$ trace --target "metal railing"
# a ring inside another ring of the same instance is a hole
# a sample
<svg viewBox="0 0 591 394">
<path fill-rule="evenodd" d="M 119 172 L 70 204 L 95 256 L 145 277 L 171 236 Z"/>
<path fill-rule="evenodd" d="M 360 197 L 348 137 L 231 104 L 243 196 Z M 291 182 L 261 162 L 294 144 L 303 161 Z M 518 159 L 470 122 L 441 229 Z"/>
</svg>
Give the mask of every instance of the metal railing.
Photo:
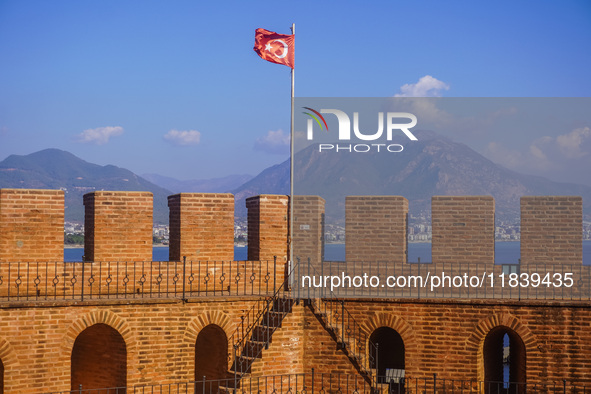
<svg viewBox="0 0 591 394">
<path fill-rule="evenodd" d="M 181 394 L 251 393 L 300 394 L 308 393 L 377 394 L 528 394 L 591 394 L 591 385 L 580 384 L 563 380 L 555 382 L 532 383 L 520 382 L 497 382 L 460 379 L 441 379 L 435 374 L 431 377 L 405 377 L 396 382 L 392 381 L 372 386 L 358 374 L 332 373 L 316 373 L 313 368 L 310 373 L 271 375 L 257 377 L 245 376 L 236 385 L 234 379 L 203 379 L 197 381 L 127 387 L 95 389 L 83 389 L 46 393 L 47 394 Z M 380 377 L 379 381 L 386 382 Z"/>
<path fill-rule="evenodd" d="M 186 299 L 194 297 L 227 296 L 264 296 L 273 295 L 284 280 L 284 263 L 279 263 L 276 259 L 263 261 L 184 261 L 108 262 L 0 262 L 0 301 L 77 301 L 113 299 L 172 298 Z"/>
<path fill-rule="evenodd" d="M 189 261 L 43 262 L 0 262 L 0 301 L 20 301 L 57 300 L 80 301 L 98 299 L 156 298 L 186 298 L 206 296 L 238 296 L 243 295 L 272 296 L 285 279 L 285 264 L 275 260 L 261 261 Z M 327 289 L 340 298 L 400 298 L 431 299 L 435 298 L 591 301 L 591 266 L 545 264 L 505 265 L 457 263 L 425 263 L 359 262 L 325 262 L 312 264 L 313 271 L 304 267 L 291 280 L 290 284 L 297 293 L 296 298 L 321 298 Z"/>
<path fill-rule="evenodd" d="M 232 362 L 231 370 L 234 374 L 235 385 L 246 373 L 250 373 L 251 366 L 261 355 L 263 349 L 267 349 L 273 334 L 280 327 L 285 316 L 291 312 L 294 301 L 291 296 L 291 292 L 287 281 L 284 281 L 272 296 L 256 301 L 252 307 L 246 314 L 241 317 L 241 321 L 236 329 L 229 339 L 233 349 Z M 293 268 L 286 277 L 289 278 L 293 273 Z"/>
<path fill-rule="evenodd" d="M 431 377 L 405 377 L 398 380 L 391 380 L 388 382 L 384 377 L 380 377 L 381 381 L 385 382 L 377 386 L 377 392 L 387 394 L 467 394 L 471 393 L 478 394 L 525 394 L 529 393 L 538 394 L 582 394 L 591 393 L 591 385 L 587 385 L 574 382 L 568 382 L 564 379 L 560 381 L 531 383 L 523 382 L 512 382 L 486 381 L 455 379 L 439 379 L 436 373 Z"/>
<path fill-rule="evenodd" d="M 339 298 L 328 288 L 325 287 L 312 294 L 308 291 L 298 289 L 297 294 L 298 298 L 302 297 L 308 300 L 315 314 L 321 318 L 325 326 L 331 333 L 336 342 L 347 355 L 358 367 L 360 371 L 367 379 L 370 384 L 375 383 L 375 374 L 372 370 L 377 370 L 378 366 L 377 356 L 378 350 L 377 345 L 370 340 L 368 335 L 345 306 L 345 301 Z M 297 270 L 299 276 L 306 274 L 311 275 L 323 275 L 323 273 L 316 270 L 308 258 L 306 265 L 298 261 Z"/>
</svg>

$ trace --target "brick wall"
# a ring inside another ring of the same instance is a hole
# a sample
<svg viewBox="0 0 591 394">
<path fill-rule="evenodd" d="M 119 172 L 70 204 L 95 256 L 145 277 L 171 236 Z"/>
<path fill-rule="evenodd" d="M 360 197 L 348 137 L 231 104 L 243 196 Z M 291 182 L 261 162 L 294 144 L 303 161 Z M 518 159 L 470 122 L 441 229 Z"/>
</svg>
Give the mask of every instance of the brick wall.
<svg viewBox="0 0 591 394">
<path fill-rule="evenodd" d="M 381 326 L 393 327 L 402 337 L 406 348 L 405 365 L 407 377 L 431 379 L 436 372 L 439 379 L 484 380 L 483 349 L 484 339 L 494 327 L 507 327 L 516 332 L 525 344 L 527 376 L 528 384 L 537 384 L 567 381 L 591 385 L 591 377 L 588 372 L 591 365 L 588 355 L 591 350 L 591 336 L 586 322 L 591 318 L 591 310 L 588 302 L 579 303 L 508 301 L 468 301 L 436 300 L 397 302 L 387 300 L 375 301 L 356 300 L 347 303 L 347 307 L 369 334 Z"/>
<path fill-rule="evenodd" d="M 495 214 L 494 199 L 489 196 L 432 196 L 432 261 L 439 263 L 485 263 L 494 264 L 494 246 Z"/>
<path fill-rule="evenodd" d="M 407 225 L 408 203 L 407 198 L 396 196 L 346 196 L 346 261 L 363 261 L 367 262 L 376 261 L 407 262 Z"/>
<path fill-rule="evenodd" d="M 182 193 L 168 197 L 170 235 L 169 260 L 181 260 L 185 255 L 190 260 L 209 260 L 214 261 L 234 259 L 234 198 L 232 194 L 212 193 Z"/>
<path fill-rule="evenodd" d="M 219 326 L 229 339 L 255 298 L 232 298 L 212 297 L 196 301 L 152 300 L 70 304 L 4 305 L 0 306 L 0 359 L 5 367 L 4 386 L 7 393 L 36 393 L 71 389 L 71 355 L 76 340 L 83 331 L 98 324 L 107 325 L 117 331 L 124 340 L 127 354 L 127 385 L 134 385 L 193 381 L 195 374 L 195 346 L 199 332 L 212 323 Z M 436 372 L 439 380 L 478 380 L 484 377 L 483 356 L 484 340 L 494 327 L 506 327 L 518 334 L 525 346 L 527 369 L 527 382 L 531 384 L 566 380 L 591 385 L 591 358 L 591 331 L 588 323 L 591 319 L 590 302 L 573 302 L 453 300 L 389 300 L 347 300 L 346 306 L 368 337 L 379 327 L 390 327 L 401 335 L 405 348 L 405 366 L 407 378 L 431 378 Z M 314 367 L 319 381 L 321 373 L 355 374 L 355 367 L 324 328 L 322 320 L 301 303 L 288 315 L 274 335 L 270 344 L 253 366 L 253 375 L 307 372 Z M 91 349 L 105 346 L 96 335 Z M 232 355 L 231 341 L 227 350 Z"/>
<path fill-rule="evenodd" d="M 317 263 L 323 261 L 324 231 L 324 211 L 325 200 L 317 196 L 294 196 L 294 235 L 293 239 L 294 255 L 294 259 L 299 258 L 303 263 L 310 257 L 312 263 Z"/>
<path fill-rule="evenodd" d="M 0 262 L 13 261 L 63 261 L 64 235 L 64 192 L 60 190 L 8 189 L 0 189 Z"/>
<path fill-rule="evenodd" d="M 537 263 L 556 264 L 569 264 L 578 265 L 582 264 L 582 198 L 574 196 L 523 196 L 521 200 L 521 264 Z"/>
<path fill-rule="evenodd" d="M 289 200 L 288 196 L 282 195 L 260 195 L 246 199 L 246 205 L 248 212 L 248 260 L 272 260 L 276 255 L 279 262 L 286 262 L 288 259 L 288 237 L 289 227 L 288 223 L 289 207 Z"/>
<path fill-rule="evenodd" d="M 85 217 L 85 261 L 152 261 L 153 200 L 151 192 L 145 192 L 96 191 L 84 195 Z"/>
</svg>

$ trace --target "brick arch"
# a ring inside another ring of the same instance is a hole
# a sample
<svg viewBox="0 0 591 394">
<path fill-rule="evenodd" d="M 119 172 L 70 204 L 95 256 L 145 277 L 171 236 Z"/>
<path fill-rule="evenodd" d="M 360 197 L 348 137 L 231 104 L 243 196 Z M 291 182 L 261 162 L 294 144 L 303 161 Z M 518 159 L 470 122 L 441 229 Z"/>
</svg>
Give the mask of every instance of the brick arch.
<svg viewBox="0 0 591 394">
<path fill-rule="evenodd" d="M 18 357 L 17 357 L 16 353 L 10 343 L 4 338 L 0 338 L 0 361 L 2 362 L 4 369 L 4 376 L 2 377 L 3 383 L 2 387 L 5 392 L 11 392 L 12 390 L 10 384 L 9 377 L 11 376 L 11 372 L 19 367 Z"/>
<path fill-rule="evenodd" d="M 389 327 L 396 331 L 401 337 L 404 343 L 405 353 L 405 367 L 407 371 L 415 371 L 415 367 L 416 357 L 411 356 L 418 354 L 417 343 L 412 326 L 405 320 L 401 317 L 393 313 L 387 313 L 381 312 L 369 315 L 361 325 L 361 329 L 367 336 L 367 342 L 375 330 L 381 327 Z M 367 349 L 367 343 L 365 347 Z"/>
<path fill-rule="evenodd" d="M 229 316 L 225 313 L 221 311 L 208 311 L 208 312 L 201 314 L 190 321 L 185 331 L 183 339 L 185 347 L 194 351 L 194 347 L 196 343 L 199 333 L 207 326 L 213 324 L 219 326 L 226 334 L 228 341 L 228 355 L 232 355 L 232 348 L 231 337 L 236 327 Z M 191 357 L 187 360 L 191 360 L 189 366 L 190 366 L 189 370 L 194 370 L 195 367 L 194 362 L 194 358 Z M 228 360 L 228 369 L 230 366 L 230 360 Z"/>
<path fill-rule="evenodd" d="M 0 338 L 0 360 L 3 362 L 5 369 L 9 366 L 18 366 L 18 358 L 11 344 L 4 338 Z"/>
<path fill-rule="evenodd" d="M 484 361 L 483 362 L 484 343 L 487 336 L 495 327 L 506 327 L 517 333 L 523 342 L 526 352 L 526 360 L 530 358 L 538 352 L 542 351 L 535 336 L 525 325 L 521 323 L 517 317 L 507 313 L 500 313 L 491 315 L 483 319 L 476 324 L 474 329 L 466 341 L 466 349 L 469 354 L 476 354 L 477 375 L 477 379 L 482 382 L 485 378 Z"/>
<path fill-rule="evenodd" d="M 96 310 L 79 317 L 76 321 L 72 323 L 66 332 L 62 346 L 68 357 L 71 353 L 75 342 L 79 334 L 87 328 L 100 323 L 107 325 L 117 331 L 124 339 L 127 349 L 128 355 L 135 352 L 136 338 L 127 322 L 119 316 L 108 310 Z"/>
<path fill-rule="evenodd" d="M 65 370 L 71 371 L 71 359 L 75 342 L 78 337 L 84 330 L 97 324 L 105 324 L 119 333 L 123 339 L 126 349 L 127 358 L 126 362 L 127 378 L 127 383 L 133 380 L 139 362 L 138 355 L 136 335 L 129 325 L 123 318 L 108 310 L 94 310 L 78 317 L 67 329 L 64 337 L 62 341 L 62 354 Z"/>
</svg>

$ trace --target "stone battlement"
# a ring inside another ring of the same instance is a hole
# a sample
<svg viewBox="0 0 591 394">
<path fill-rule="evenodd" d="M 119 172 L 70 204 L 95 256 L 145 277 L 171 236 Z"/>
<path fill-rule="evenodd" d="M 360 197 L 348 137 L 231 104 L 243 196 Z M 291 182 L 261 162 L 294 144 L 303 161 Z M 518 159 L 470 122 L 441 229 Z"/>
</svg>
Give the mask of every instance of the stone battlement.
<svg viewBox="0 0 591 394">
<path fill-rule="evenodd" d="M 85 217 L 85 261 L 152 261 L 152 195 L 148 192 L 97 191 L 84 195 Z M 56 190 L 0 189 L 0 261 L 63 261 L 64 192 Z M 432 263 L 494 264 L 495 204 L 491 196 L 433 196 L 432 201 Z M 230 194 L 182 193 L 169 196 L 170 220 L 170 260 L 181 260 L 184 255 L 190 260 L 233 260 L 234 197 Z M 529 196 L 521 198 L 521 263 L 582 265 L 582 198 L 574 196 Z M 398 196 L 347 196 L 346 201 L 346 261 L 389 261 L 395 263 L 406 263 L 407 257 L 408 199 Z M 248 260 L 289 259 L 289 197 L 280 195 L 261 195 L 245 200 L 248 211 Z M 296 196 L 294 210 L 294 257 L 320 262 L 322 256 L 325 200 L 316 196 Z"/>
<path fill-rule="evenodd" d="M 178 385 L 193 392 L 209 392 L 202 381 L 232 377 L 232 370 L 248 361 L 244 376 L 268 382 L 268 375 L 316 373 L 316 379 L 306 391 L 356 393 L 358 382 L 378 382 L 367 377 L 390 370 L 405 371 L 408 392 L 417 392 L 411 382 L 430 392 L 493 392 L 503 378 L 504 338 L 510 342 L 510 379 L 517 384 L 509 392 L 554 392 L 558 381 L 578 393 L 591 387 L 589 272 L 582 265 L 582 202 L 580 197 L 522 197 L 522 272 L 530 272 L 540 263 L 556 267 L 565 263 L 579 266 L 578 291 L 585 291 L 585 298 L 558 289 L 526 295 L 516 288 L 513 294 L 480 298 L 464 291 L 430 295 L 405 289 L 382 298 L 349 297 L 341 300 L 326 292 L 312 295 L 298 292 L 284 272 L 289 253 L 289 197 L 265 194 L 247 199 L 249 261 L 233 262 L 233 196 L 229 194 L 179 194 L 170 196 L 170 262 L 151 262 L 152 195 L 144 192 L 96 192 L 85 195 L 85 263 L 63 263 L 64 192 L 60 191 L 0 189 L 0 392 L 15 393 L 67 392 L 110 387 L 128 387 L 127 392 L 144 385 L 158 385 L 147 390 L 167 392 Z M 398 196 L 351 196 L 346 199 L 347 260 L 363 260 L 367 267 L 395 269 L 403 265 L 409 274 L 422 269 L 457 271 L 486 268 L 498 276 L 502 267 L 494 265 L 494 199 L 485 196 L 433 197 L 433 264 L 406 264 L 408 200 Z M 294 203 L 294 256 L 316 263 L 322 259 L 325 200 L 316 196 L 296 196 Z M 335 383 L 330 376 L 345 376 L 352 388 Z M 242 380 L 241 392 L 259 392 L 246 380 Z M 437 389 L 429 385 L 437 373 Z M 313 270 L 314 263 L 300 264 Z"/>
</svg>

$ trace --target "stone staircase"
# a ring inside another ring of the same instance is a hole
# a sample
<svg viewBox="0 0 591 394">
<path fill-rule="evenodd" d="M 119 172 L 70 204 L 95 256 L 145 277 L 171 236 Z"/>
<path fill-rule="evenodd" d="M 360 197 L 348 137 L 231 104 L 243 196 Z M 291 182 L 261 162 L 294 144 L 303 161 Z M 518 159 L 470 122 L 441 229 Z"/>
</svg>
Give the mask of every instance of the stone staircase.
<svg viewBox="0 0 591 394">
<path fill-rule="evenodd" d="M 307 300 L 309 306 L 313 313 L 317 316 L 338 346 L 341 351 L 345 354 L 367 382 L 373 385 L 376 377 L 375 368 L 375 357 L 377 350 L 375 346 L 361 329 L 359 325 L 345 306 L 345 302 L 331 295 L 330 297 L 324 298 L 315 298 Z"/>
</svg>

